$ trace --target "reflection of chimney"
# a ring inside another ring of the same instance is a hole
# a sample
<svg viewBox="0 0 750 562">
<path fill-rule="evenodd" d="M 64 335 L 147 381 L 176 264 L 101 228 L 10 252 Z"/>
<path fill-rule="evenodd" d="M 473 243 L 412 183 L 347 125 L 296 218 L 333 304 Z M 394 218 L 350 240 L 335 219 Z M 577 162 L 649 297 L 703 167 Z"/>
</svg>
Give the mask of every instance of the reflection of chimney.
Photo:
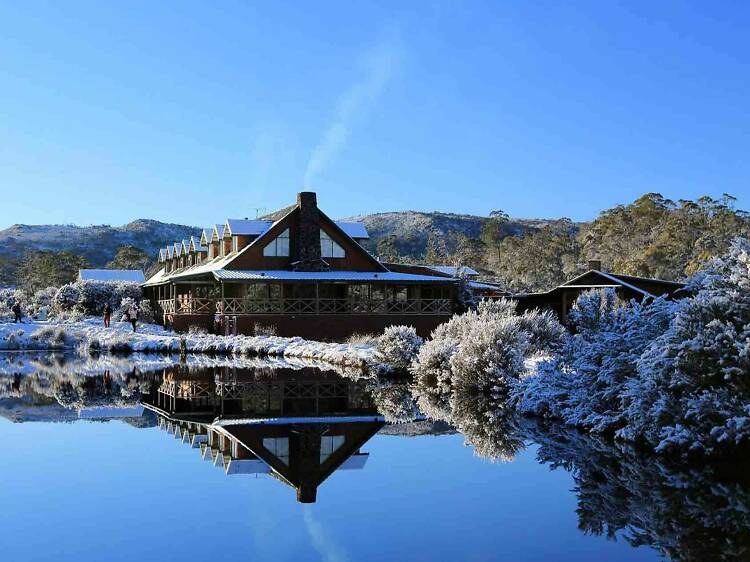
<svg viewBox="0 0 750 562">
<path fill-rule="evenodd" d="M 602 264 L 601 260 L 597 259 L 593 259 L 588 261 L 588 267 L 590 270 L 594 270 L 601 271 L 602 265 Z"/>
<path fill-rule="evenodd" d="M 300 503 L 316 503 L 317 488 L 314 484 L 310 484 L 302 483 L 297 490 L 297 501 Z"/>
<path fill-rule="evenodd" d="M 316 192 L 300 192 L 297 196 L 297 203 L 299 210 L 299 219 L 295 269 L 299 271 L 320 271 L 326 269 L 325 264 L 321 259 L 319 211 L 317 205 Z"/>
</svg>

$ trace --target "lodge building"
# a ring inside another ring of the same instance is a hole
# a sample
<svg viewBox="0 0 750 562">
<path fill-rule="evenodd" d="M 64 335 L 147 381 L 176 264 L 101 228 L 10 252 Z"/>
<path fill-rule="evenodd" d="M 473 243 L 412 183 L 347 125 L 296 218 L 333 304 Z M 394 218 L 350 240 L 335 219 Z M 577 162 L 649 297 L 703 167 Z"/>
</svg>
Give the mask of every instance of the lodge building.
<svg viewBox="0 0 750 562">
<path fill-rule="evenodd" d="M 411 325 L 425 337 L 439 324 L 449 319 L 457 305 L 458 278 L 435 268 L 402 266 L 381 263 L 360 244 L 369 237 L 363 223 L 334 222 L 318 208 L 316 194 L 311 192 L 298 193 L 296 204 L 280 212 L 276 220 L 228 220 L 205 229 L 201 233 L 162 249 L 159 254 L 160 269 L 143 284 L 145 294 L 165 322 L 178 331 L 194 326 L 220 330 L 224 333 L 252 333 L 257 326 L 272 326 L 278 335 L 320 339 L 345 337 L 354 333 L 378 333 L 390 325 Z"/>
</svg>

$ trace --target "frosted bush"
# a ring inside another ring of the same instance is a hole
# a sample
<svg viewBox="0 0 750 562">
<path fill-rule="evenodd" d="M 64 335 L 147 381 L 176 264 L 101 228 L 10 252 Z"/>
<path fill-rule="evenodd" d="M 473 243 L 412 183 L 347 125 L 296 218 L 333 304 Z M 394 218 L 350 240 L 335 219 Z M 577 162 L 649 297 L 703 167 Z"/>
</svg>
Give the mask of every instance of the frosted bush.
<svg viewBox="0 0 750 562">
<path fill-rule="evenodd" d="M 630 303 L 629 307 L 620 302 L 612 288 L 587 292 L 579 296 L 569 315 L 570 322 L 576 333 L 565 341 L 555 362 L 549 363 L 538 369 L 536 374 L 524 380 L 514 388 L 514 399 L 522 412 L 558 418 L 568 423 L 597 432 L 612 432 L 622 427 L 627 422 L 621 407 L 621 396 L 626 384 L 636 373 L 636 362 L 647 346 L 667 329 L 676 305 L 661 298 L 647 304 Z"/>
<path fill-rule="evenodd" d="M 380 361 L 397 369 L 402 370 L 408 369 L 412 362 L 416 357 L 419 350 L 423 343 L 423 339 L 417 335 L 416 330 L 410 326 L 390 326 L 385 329 L 383 334 L 377 339 L 376 348 L 377 357 Z"/>
<path fill-rule="evenodd" d="M 66 284 L 59 289 L 53 298 L 52 301 L 51 313 L 56 317 L 62 313 L 78 310 L 78 304 L 80 296 L 80 288 L 75 284 Z"/>
<path fill-rule="evenodd" d="M 691 281 L 688 288 L 695 294 L 681 303 L 668 330 L 653 342 L 637 361 L 637 377 L 629 383 L 623 397 L 623 404 L 630 423 L 617 434 L 626 439 L 644 439 L 660 452 L 681 454 L 690 453 L 712 454 L 750 445 L 750 244 L 746 239 L 735 240 L 727 255 L 714 261 L 710 266 Z"/>
<path fill-rule="evenodd" d="M 564 329 L 555 318 L 548 314 L 536 312 L 527 312 L 520 316 L 515 314 L 515 303 L 506 299 L 481 301 L 476 309 L 453 317 L 446 323 L 439 326 L 433 331 L 432 338 L 422 347 L 412 367 L 415 378 L 415 391 L 422 396 L 433 394 L 438 396 L 457 389 L 470 390 L 506 395 L 524 373 L 524 360 L 533 354 L 558 347 L 564 338 Z"/>
<path fill-rule="evenodd" d="M 475 320 L 467 331 L 465 338 L 460 344 L 450 363 L 454 390 L 476 389 L 480 391 L 506 394 L 510 387 L 510 380 L 519 378 L 524 369 L 524 354 L 528 347 L 528 336 L 522 331 L 517 317 L 497 317 L 486 315 Z"/>
<path fill-rule="evenodd" d="M 34 347 L 38 347 L 41 349 L 63 349 L 70 340 L 66 333 L 64 328 L 60 326 L 44 326 L 31 335 L 31 339 L 35 341 L 37 345 Z"/>
<path fill-rule="evenodd" d="M 30 314 L 36 317 L 43 313 L 43 311 L 49 311 L 52 305 L 55 296 L 58 290 L 56 287 L 47 287 L 47 288 L 36 291 L 30 300 L 30 307 L 31 309 Z"/>
</svg>

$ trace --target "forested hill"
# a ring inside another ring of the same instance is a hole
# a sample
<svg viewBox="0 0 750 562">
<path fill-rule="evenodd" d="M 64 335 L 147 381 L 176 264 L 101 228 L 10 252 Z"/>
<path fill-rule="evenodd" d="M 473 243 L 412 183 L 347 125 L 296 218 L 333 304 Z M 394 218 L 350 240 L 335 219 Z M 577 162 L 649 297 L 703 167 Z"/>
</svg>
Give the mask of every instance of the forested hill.
<svg viewBox="0 0 750 562">
<path fill-rule="evenodd" d="M 0 256 L 6 257 L 19 256 L 30 250 L 42 250 L 65 251 L 85 257 L 93 267 L 102 267 L 113 258 L 119 247 L 126 245 L 135 246 L 154 256 L 161 247 L 200 233 L 199 228 L 184 225 L 165 223 L 153 220 L 139 219 L 123 226 L 98 225 L 85 227 L 70 225 L 28 225 L 18 224 L 0 231 Z"/>
<path fill-rule="evenodd" d="M 364 223 L 371 237 L 369 249 L 375 253 L 388 253 L 388 246 L 383 243 L 391 237 L 394 251 L 401 257 L 413 259 L 420 259 L 429 253 L 430 245 L 437 255 L 443 249 L 451 253 L 455 252 L 461 238 L 480 239 L 484 228 L 490 217 L 440 212 L 398 211 L 348 217 L 341 220 Z M 558 228 L 575 232 L 579 227 L 565 219 L 552 220 L 532 219 L 510 219 L 501 213 L 493 213 L 492 218 L 502 217 L 501 236 L 520 236 L 544 227 Z M 379 242 L 381 252 L 377 252 Z"/>
<path fill-rule="evenodd" d="M 17 284 L 17 271 L 23 260 L 31 254 L 42 251 L 52 252 L 56 254 L 63 252 L 81 258 L 82 263 L 91 267 L 104 267 L 114 259 L 118 251 L 124 247 L 133 247 L 141 250 L 153 258 L 163 246 L 199 233 L 199 229 L 195 227 L 141 219 L 122 226 L 97 225 L 93 226 L 57 225 L 29 225 L 17 224 L 0 231 L 0 282 L 8 284 Z"/>
<path fill-rule="evenodd" d="M 735 209 L 733 197 L 671 201 L 656 193 L 649 193 L 626 205 L 621 205 L 605 210 L 592 222 L 576 223 L 564 218 L 552 220 L 512 219 L 501 211 L 494 211 L 486 217 L 442 212 L 400 211 L 350 217 L 341 220 L 364 222 L 372 238 L 367 242 L 369 251 L 387 261 L 461 264 L 471 266 L 513 291 L 546 290 L 586 270 L 588 259 L 601 260 L 604 269 L 625 274 L 680 280 L 698 270 L 706 260 L 725 252 L 731 239 L 737 236 L 750 236 L 750 219 L 745 212 Z M 0 231 L 0 284 L 20 285 L 28 288 L 65 283 L 81 266 L 119 268 L 146 267 L 152 263 L 160 248 L 200 232 L 197 227 L 146 220 L 138 220 L 123 226 L 16 225 Z"/>
</svg>

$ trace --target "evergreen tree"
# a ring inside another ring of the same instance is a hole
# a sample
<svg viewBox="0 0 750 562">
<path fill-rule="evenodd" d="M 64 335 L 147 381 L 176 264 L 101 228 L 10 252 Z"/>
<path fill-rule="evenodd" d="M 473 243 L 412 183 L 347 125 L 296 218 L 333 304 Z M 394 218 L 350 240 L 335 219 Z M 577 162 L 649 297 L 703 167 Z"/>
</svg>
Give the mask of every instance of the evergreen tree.
<svg viewBox="0 0 750 562">
<path fill-rule="evenodd" d="M 119 247 L 115 256 L 106 266 L 107 269 L 147 270 L 150 259 L 147 253 L 141 249 L 131 245 L 124 245 Z"/>
</svg>

